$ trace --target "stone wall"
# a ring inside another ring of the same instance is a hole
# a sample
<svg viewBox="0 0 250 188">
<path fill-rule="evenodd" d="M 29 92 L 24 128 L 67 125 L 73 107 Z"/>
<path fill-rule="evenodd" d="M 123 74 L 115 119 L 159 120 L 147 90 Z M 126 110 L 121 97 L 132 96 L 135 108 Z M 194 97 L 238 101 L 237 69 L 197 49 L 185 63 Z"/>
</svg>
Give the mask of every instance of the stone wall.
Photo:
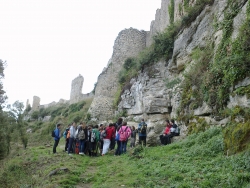
<svg viewBox="0 0 250 188">
<path fill-rule="evenodd" d="M 74 103 L 79 102 L 82 98 L 82 89 L 84 80 L 83 76 L 79 74 L 78 78 L 77 76 L 73 81 L 72 79 L 71 88 L 70 99 L 70 103 Z"/>
<path fill-rule="evenodd" d="M 133 57 L 137 55 L 141 51 L 145 48 L 146 44 L 146 32 L 137 30 L 137 29 L 130 28 L 121 31 L 116 39 L 114 44 L 112 57 L 109 61 L 108 65 L 99 76 L 95 91 L 95 96 L 93 101 L 89 110 L 93 117 L 100 119 L 105 119 L 110 116 L 114 114 L 113 109 L 113 101 L 116 93 L 118 89 L 118 79 L 120 70 L 121 70 L 125 60 L 129 57 Z"/>
</svg>

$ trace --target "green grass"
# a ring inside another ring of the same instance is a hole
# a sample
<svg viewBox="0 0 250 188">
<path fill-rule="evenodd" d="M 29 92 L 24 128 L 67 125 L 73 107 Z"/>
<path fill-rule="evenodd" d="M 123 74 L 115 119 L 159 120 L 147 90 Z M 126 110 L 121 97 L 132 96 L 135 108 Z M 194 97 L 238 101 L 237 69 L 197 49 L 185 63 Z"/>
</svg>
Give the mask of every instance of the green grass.
<svg viewBox="0 0 250 188">
<path fill-rule="evenodd" d="M 250 187 L 250 150 L 249 146 L 244 152 L 229 156 L 224 155 L 224 149 L 222 128 L 211 128 L 202 133 L 193 134 L 181 141 L 165 146 L 152 147 L 129 149 L 126 155 L 114 156 L 112 152 L 102 157 L 91 158 L 87 156 L 74 155 L 70 157 L 63 151 L 64 139 L 62 139 L 57 149 L 58 155 L 52 155 L 52 149 L 53 139 L 50 140 L 51 146 L 37 146 L 29 147 L 25 150 L 21 149 L 12 148 L 12 154 L 1 163 L 0 176 L 0 184 L 6 187 L 97 187 L 95 188 L 104 187 L 114 188 L 123 186 L 128 187 L 218 187 L 222 188 L 235 187 Z M 50 177 L 48 176 L 54 169 L 67 168 L 67 171 L 60 171 L 56 174 Z"/>
<path fill-rule="evenodd" d="M 92 178 L 93 187 L 117 187 L 124 185 L 127 187 L 245 187 L 250 186 L 250 152 L 249 150 L 240 154 L 228 157 L 223 154 L 223 140 L 220 128 L 213 128 L 203 133 L 193 135 L 181 142 L 172 144 L 168 146 L 163 146 L 142 149 L 141 152 L 134 154 L 131 152 L 125 155 L 118 157 L 106 156 L 99 159 L 95 164 L 97 169 L 93 176 L 99 178 Z"/>
</svg>

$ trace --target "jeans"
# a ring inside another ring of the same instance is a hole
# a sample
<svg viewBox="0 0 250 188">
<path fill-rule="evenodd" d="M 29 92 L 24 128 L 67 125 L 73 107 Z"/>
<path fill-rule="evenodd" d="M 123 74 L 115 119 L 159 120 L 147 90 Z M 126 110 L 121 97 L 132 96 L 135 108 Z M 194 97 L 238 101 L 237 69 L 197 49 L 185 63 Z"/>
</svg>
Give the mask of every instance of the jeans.
<svg viewBox="0 0 250 188">
<path fill-rule="evenodd" d="M 57 147 L 60 140 L 55 140 L 53 148 L 53 153 L 56 153 L 56 147 Z"/>
<path fill-rule="evenodd" d="M 74 140 L 74 138 L 69 138 L 68 152 L 69 155 L 70 151 L 72 151 L 72 147 Z"/>
<path fill-rule="evenodd" d="M 83 153 L 85 148 L 84 145 L 85 147 L 85 140 L 80 140 L 80 152 Z"/>
<path fill-rule="evenodd" d="M 126 153 L 126 151 L 127 141 L 121 141 L 120 152 L 120 154 Z"/>
<path fill-rule="evenodd" d="M 117 141 L 117 148 L 115 154 L 116 155 L 120 155 L 121 154 L 120 151 L 121 145 L 121 141 Z"/>
</svg>

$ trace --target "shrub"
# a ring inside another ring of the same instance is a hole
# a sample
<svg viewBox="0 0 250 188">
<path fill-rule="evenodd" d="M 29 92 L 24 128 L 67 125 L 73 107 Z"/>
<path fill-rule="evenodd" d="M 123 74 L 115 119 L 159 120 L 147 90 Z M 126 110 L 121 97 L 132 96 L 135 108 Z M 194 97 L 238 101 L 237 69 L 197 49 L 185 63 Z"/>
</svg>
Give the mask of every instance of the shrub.
<svg viewBox="0 0 250 188">
<path fill-rule="evenodd" d="M 225 129 L 223 133 L 224 133 L 224 139 L 225 149 L 225 153 L 229 154 L 234 154 L 241 151 L 245 150 L 250 144 L 250 121 L 248 120 L 247 122 L 243 123 L 238 123 L 230 122 Z"/>
</svg>

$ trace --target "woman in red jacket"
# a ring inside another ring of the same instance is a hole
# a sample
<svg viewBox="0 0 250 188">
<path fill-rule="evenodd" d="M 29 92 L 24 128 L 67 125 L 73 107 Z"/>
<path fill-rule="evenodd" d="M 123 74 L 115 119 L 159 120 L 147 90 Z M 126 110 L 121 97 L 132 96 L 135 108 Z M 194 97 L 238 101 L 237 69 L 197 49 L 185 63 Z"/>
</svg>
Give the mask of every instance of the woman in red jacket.
<svg viewBox="0 0 250 188">
<path fill-rule="evenodd" d="M 163 134 L 163 135 L 160 136 L 161 143 L 162 145 L 166 145 L 171 143 L 170 138 L 171 132 L 170 134 L 171 125 L 169 120 L 167 118 L 166 122 L 166 126 L 167 125 L 165 130 Z"/>
<path fill-rule="evenodd" d="M 103 148 L 102 155 L 105 155 L 108 151 L 111 141 L 113 133 L 114 134 L 115 134 L 115 130 L 116 129 L 112 128 L 112 123 L 108 124 L 110 125 L 104 130 L 106 131 L 106 135 L 103 139 Z"/>
</svg>

